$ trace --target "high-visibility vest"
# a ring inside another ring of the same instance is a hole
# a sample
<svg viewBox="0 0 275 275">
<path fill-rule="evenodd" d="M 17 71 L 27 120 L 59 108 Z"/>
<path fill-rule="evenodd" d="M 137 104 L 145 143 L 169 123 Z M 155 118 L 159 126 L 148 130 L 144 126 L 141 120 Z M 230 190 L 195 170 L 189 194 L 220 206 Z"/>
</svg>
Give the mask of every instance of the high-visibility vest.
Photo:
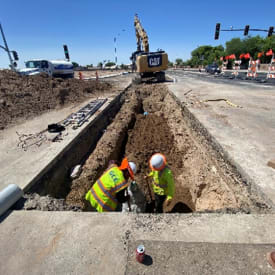
<svg viewBox="0 0 275 275">
<path fill-rule="evenodd" d="M 153 192 L 159 195 L 165 195 L 170 198 L 172 198 L 174 195 L 174 181 L 172 171 L 166 166 L 163 170 L 159 171 L 150 171 L 152 172 L 148 175 L 152 177 L 153 181 Z"/>
<path fill-rule="evenodd" d="M 89 201 L 94 208 L 96 208 L 98 212 L 115 211 L 118 204 L 116 197 L 116 193 L 127 187 L 129 185 L 125 179 L 121 170 L 116 166 L 114 165 L 106 171 L 94 184 L 91 189 L 86 194 L 85 199 Z"/>
</svg>

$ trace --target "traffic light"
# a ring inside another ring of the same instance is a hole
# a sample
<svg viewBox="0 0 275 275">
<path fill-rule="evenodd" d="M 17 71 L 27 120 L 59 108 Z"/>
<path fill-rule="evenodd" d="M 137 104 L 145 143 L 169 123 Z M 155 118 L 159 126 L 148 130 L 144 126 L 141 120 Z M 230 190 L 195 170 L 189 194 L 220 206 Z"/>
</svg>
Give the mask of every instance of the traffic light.
<svg viewBox="0 0 275 275">
<path fill-rule="evenodd" d="M 63 45 L 65 56 L 65 57 L 69 62 L 70 59 L 67 45 Z"/>
<path fill-rule="evenodd" d="M 249 31 L 250 26 L 248 25 L 246 25 L 244 31 L 244 36 L 247 36 Z"/>
<path fill-rule="evenodd" d="M 268 31 L 268 37 L 272 36 L 274 29 L 274 28 L 275 27 L 271 26 Z"/>
<path fill-rule="evenodd" d="M 15 61 L 18 61 L 19 59 L 18 55 L 16 51 L 12 51 L 13 56 Z"/>
<path fill-rule="evenodd" d="M 218 40 L 219 39 L 220 27 L 221 24 L 219 23 L 216 24 L 215 35 L 215 40 Z"/>
</svg>

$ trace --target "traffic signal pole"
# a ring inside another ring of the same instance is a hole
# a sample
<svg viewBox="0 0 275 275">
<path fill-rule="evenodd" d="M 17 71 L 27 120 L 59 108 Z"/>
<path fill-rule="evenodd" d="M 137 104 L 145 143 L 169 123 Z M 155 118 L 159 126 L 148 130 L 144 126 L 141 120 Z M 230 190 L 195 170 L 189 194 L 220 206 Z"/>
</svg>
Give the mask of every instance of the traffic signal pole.
<svg viewBox="0 0 275 275">
<path fill-rule="evenodd" d="M 7 52 L 10 62 L 10 66 L 13 71 L 16 71 L 14 66 L 12 58 L 7 44 L 4 33 L 0 22 L 0 29 L 4 43 L 5 47 L 1 46 L 1 48 L 2 48 Z"/>
<path fill-rule="evenodd" d="M 268 34 L 267 36 L 269 37 L 273 35 L 274 31 L 274 27 L 272 25 L 268 30 L 264 29 L 255 29 L 257 28 L 250 29 L 250 26 L 248 25 L 246 25 L 244 29 L 233 29 L 233 27 L 230 29 L 220 29 L 221 24 L 219 23 L 217 23 L 216 26 L 214 39 L 217 40 L 219 39 L 219 36 L 221 31 L 225 32 L 240 31 L 244 31 L 244 35 L 247 36 L 249 31 L 256 31 L 267 32 Z"/>
</svg>

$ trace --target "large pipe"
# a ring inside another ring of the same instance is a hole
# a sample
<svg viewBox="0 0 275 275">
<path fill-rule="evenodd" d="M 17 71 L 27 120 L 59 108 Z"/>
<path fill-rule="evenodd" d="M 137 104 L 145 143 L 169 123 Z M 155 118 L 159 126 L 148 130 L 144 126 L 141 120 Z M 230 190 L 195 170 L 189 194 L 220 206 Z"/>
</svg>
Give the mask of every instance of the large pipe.
<svg viewBox="0 0 275 275">
<path fill-rule="evenodd" d="M 18 200 L 22 197 L 23 193 L 22 189 L 21 189 L 15 184 L 10 184 L 0 192 L 0 216 L 4 213 Z"/>
</svg>

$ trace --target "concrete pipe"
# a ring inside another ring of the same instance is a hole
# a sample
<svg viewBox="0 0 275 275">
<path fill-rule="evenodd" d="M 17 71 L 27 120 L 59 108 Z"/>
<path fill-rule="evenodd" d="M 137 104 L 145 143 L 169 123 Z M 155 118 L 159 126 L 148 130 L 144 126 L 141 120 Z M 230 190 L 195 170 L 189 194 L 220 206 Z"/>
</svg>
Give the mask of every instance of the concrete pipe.
<svg viewBox="0 0 275 275">
<path fill-rule="evenodd" d="M 18 200 L 22 197 L 23 193 L 23 191 L 15 184 L 10 184 L 0 192 L 0 216 L 4 213 Z"/>
</svg>

